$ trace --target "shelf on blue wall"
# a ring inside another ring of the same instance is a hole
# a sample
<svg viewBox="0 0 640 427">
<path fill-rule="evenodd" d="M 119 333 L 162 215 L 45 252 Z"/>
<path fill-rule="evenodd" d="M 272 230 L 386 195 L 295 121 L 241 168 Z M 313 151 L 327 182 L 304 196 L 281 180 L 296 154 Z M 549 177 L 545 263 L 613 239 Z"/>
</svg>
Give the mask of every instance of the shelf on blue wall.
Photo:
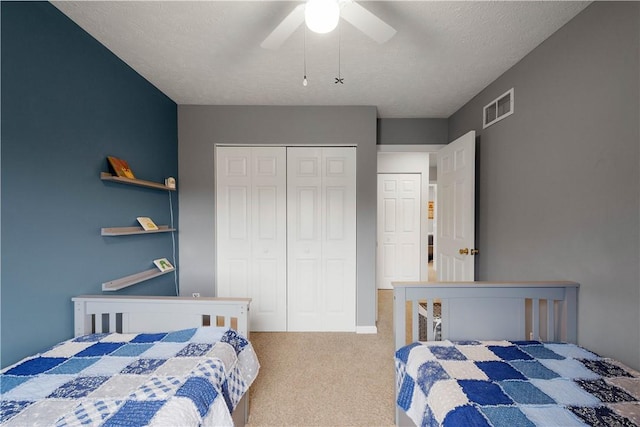
<svg viewBox="0 0 640 427">
<path fill-rule="evenodd" d="M 106 181 L 116 182 L 124 184 L 139 186 L 169 191 L 176 191 L 176 188 L 167 186 L 161 183 L 150 181 L 138 179 L 132 179 L 124 177 L 119 177 L 105 172 L 101 172 L 100 177 L 101 180 Z"/>
<path fill-rule="evenodd" d="M 108 282 L 102 283 L 102 291 L 116 291 L 135 284 L 169 273 L 175 271 L 176 268 L 164 271 L 161 271 L 156 268 L 152 269 L 117 279 Z"/>
<path fill-rule="evenodd" d="M 167 232 L 172 232 L 177 230 L 175 228 L 171 228 L 167 225 L 160 225 L 158 230 L 145 230 L 141 227 L 134 226 L 128 227 L 111 227 L 101 228 L 101 236 L 121 236 L 125 235 L 146 234 L 162 233 Z"/>
</svg>

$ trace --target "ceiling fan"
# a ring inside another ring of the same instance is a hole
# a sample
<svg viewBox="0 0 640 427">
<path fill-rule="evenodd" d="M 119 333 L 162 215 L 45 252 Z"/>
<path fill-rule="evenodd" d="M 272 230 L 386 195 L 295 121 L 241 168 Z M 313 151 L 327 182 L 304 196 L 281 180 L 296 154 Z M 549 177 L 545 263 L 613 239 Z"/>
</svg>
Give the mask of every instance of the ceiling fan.
<svg viewBox="0 0 640 427">
<path fill-rule="evenodd" d="M 278 49 L 290 35 L 304 22 L 313 31 L 322 33 L 332 31 L 341 17 L 378 43 L 383 43 L 390 39 L 397 31 L 365 8 L 351 0 L 307 0 L 306 2 L 295 7 L 260 45 L 267 49 Z M 321 22 L 315 22 L 318 17 Z"/>
</svg>

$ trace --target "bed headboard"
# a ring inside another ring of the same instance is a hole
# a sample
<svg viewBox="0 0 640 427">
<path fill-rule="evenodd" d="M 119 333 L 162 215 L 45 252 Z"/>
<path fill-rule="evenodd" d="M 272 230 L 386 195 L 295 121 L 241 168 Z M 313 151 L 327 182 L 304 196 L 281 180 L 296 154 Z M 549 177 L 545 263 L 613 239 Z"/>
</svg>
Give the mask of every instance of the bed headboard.
<svg viewBox="0 0 640 427">
<path fill-rule="evenodd" d="M 441 282 L 437 283 L 415 282 L 394 282 L 394 328 L 396 349 L 410 342 L 418 341 L 419 319 L 418 313 L 422 311 L 426 325 L 434 325 L 434 303 L 439 303 L 441 312 L 440 321 L 441 338 L 455 340 L 492 340 L 496 339 L 517 340 L 540 339 L 547 341 L 555 341 L 577 342 L 577 309 L 579 284 L 574 282 L 559 281 L 557 282 Z M 433 328 L 427 328 L 427 340 L 434 340 Z"/>
<path fill-rule="evenodd" d="M 170 331 L 202 326 L 221 326 L 230 327 L 247 337 L 249 332 L 249 312 L 250 298 L 201 298 L 158 296 L 117 296 L 83 295 L 72 298 L 74 305 L 74 335 L 78 336 L 98 332 L 110 332 L 133 333 Z"/>
</svg>

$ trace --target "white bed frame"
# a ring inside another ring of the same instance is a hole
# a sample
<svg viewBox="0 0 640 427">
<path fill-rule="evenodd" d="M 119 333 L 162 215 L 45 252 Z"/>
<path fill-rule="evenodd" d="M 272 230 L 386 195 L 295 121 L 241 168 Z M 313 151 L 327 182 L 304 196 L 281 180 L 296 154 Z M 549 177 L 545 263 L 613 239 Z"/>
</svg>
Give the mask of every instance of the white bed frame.
<svg viewBox="0 0 640 427">
<path fill-rule="evenodd" d="M 83 295 L 72 298 L 74 305 L 74 336 L 78 336 L 92 333 L 109 332 L 132 333 L 148 333 L 170 331 L 203 326 L 216 326 L 231 327 L 249 339 L 249 314 L 250 298 L 200 298 L 149 296 L 105 296 Z M 236 426 L 243 425 L 248 422 L 249 401 L 247 392 L 234 411 L 233 419 Z"/>
<path fill-rule="evenodd" d="M 415 282 L 394 282 L 394 333 L 396 350 L 419 339 L 419 312 L 426 315 L 427 340 L 434 341 L 435 335 L 434 320 L 440 324 L 442 340 L 521 340 L 538 339 L 546 341 L 560 341 L 577 343 L 577 312 L 579 283 L 563 282 L 443 282 L 437 283 Z M 396 405 L 396 425 L 401 426 L 414 426 L 412 420 Z M 439 319 L 434 319 L 434 301 L 441 303 L 441 315 Z"/>
</svg>

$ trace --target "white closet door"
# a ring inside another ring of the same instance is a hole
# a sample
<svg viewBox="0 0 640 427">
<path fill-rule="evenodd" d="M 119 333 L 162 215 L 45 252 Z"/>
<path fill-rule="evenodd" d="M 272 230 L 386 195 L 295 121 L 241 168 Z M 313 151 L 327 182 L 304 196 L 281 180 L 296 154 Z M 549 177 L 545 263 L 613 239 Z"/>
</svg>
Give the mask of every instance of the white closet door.
<svg viewBox="0 0 640 427">
<path fill-rule="evenodd" d="M 217 278 L 218 296 L 252 298 L 250 317 L 252 331 L 286 331 L 286 150 L 282 147 L 218 147 L 216 151 L 217 177 Z"/>
<path fill-rule="evenodd" d="M 351 147 L 321 148 L 292 147 L 287 149 L 288 270 L 288 331 L 355 331 L 356 252 L 355 169 L 356 149 Z"/>
<path fill-rule="evenodd" d="M 217 265 L 217 296 L 224 297 L 236 296 L 241 297 L 246 297 L 250 295 L 249 281 L 251 268 L 251 240 L 250 236 L 251 218 L 251 148 L 239 148 L 221 147 L 216 149 L 216 201 Z"/>
</svg>

